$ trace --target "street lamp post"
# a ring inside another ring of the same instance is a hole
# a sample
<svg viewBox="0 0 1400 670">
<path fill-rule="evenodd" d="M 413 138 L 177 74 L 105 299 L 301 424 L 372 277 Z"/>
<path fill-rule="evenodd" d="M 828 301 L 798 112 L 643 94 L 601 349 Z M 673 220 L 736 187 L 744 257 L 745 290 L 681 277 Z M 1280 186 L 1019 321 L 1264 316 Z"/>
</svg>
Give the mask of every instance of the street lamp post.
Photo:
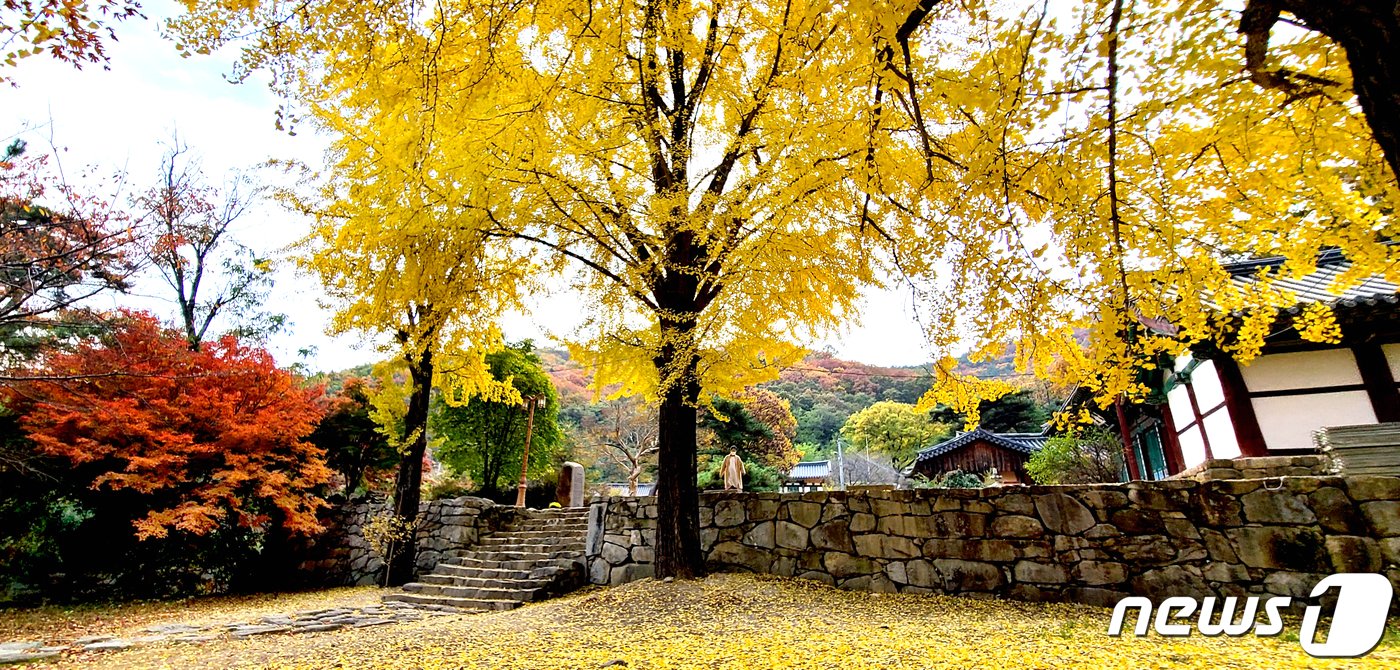
<svg viewBox="0 0 1400 670">
<path fill-rule="evenodd" d="M 526 399 L 528 408 L 527 423 L 527 429 L 525 437 L 524 453 L 522 459 L 520 479 L 515 507 L 525 508 L 527 484 L 527 476 L 529 452 L 533 430 L 533 419 L 535 408 L 541 396 L 531 396 Z"/>
</svg>

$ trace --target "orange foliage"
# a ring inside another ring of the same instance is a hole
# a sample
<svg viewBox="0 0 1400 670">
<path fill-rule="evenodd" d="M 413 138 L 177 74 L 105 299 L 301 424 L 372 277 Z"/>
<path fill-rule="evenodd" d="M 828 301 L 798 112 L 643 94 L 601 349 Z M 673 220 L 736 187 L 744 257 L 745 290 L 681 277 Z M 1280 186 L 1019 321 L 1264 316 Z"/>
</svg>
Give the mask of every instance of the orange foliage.
<svg viewBox="0 0 1400 670">
<path fill-rule="evenodd" d="M 186 339 L 147 314 L 122 312 L 112 333 L 50 357 L 40 377 L 13 387 L 27 409 L 22 423 L 41 453 L 68 460 L 85 478 L 92 474 L 91 488 L 140 493 L 150 498 L 150 513 L 133 521 L 138 538 L 165 537 L 172 528 L 203 536 L 228 521 L 246 527 L 266 528 L 275 521 L 294 534 L 320 531 L 315 512 L 326 504 L 315 493 L 331 476 L 323 451 L 305 440 L 324 412 L 321 389 L 303 389 L 291 373 L 277 368 L 269 352 L 242 344 L 230 336 L 207 343 L 201 351 L 190 351 Z"/>
<path fill-rule="evenodd" d="M 801 459 L 802 454 L 793 443 L 797 430 L 797 423 L 791 411 L 789 402 L 774 392 L 759 388 L 749 388 L 734 396 L 756 420 L 768 427 L 772 434 L 749 445 L 747 450 L 766 465 L 788 472 Z"/>
</svg>

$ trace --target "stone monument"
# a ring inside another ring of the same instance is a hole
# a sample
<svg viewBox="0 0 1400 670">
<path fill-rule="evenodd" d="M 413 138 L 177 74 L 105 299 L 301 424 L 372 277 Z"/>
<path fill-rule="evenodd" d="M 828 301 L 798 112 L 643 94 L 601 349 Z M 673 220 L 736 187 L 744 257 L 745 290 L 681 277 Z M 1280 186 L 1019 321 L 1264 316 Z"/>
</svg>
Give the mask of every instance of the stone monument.
<svg viewBox="0 0 1400 670">
<path fill-rule="evenodd" d="M 557 489 L 557 501 L 561 507 L 570 508 L 582 507 L 584 503 L 584 488 L 585 484 L 584 467 L 580 464 L 573 462 L 565 462 L 561 467 Z"/>
</svg>

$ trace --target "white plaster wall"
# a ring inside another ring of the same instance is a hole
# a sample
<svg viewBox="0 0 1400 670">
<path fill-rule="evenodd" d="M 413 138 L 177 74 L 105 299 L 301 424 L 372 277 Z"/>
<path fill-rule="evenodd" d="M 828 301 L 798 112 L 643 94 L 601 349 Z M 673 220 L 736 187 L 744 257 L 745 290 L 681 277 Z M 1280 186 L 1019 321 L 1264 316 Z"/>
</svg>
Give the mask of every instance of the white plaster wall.
<svg viewBox="0 0 1400 670">
<path fill-rule="evenodd" d="M 1323 427 L 1377 423 L 1369 397 L 1364 391 L 1253 398 L 1253 403 L 1260 428 L 1268 450 L 1310 449 L 1314 447 L 1312 432 Z"/>
<path fill-rule="evenodd" d="M 1195 360 L 1193 355 L 1189 353 L 1176 357 L 1172 371 L 1175 372 L 1179 372 L 1183 370 L 1194 360 Z"/>
<path fill-rule="evenodd" d="M 1353 354 L 1349 348 L 1264 355 L 1241 367 L 1242 375 L 1250 391 L 1264 391 L 1361 384 L 1362 380 Z M 1265 421 L 1261 415 L 1260 422 L 1262 427 Z M 1328 425 L 1343 425 L 1334 423 Z"/>
</svg>

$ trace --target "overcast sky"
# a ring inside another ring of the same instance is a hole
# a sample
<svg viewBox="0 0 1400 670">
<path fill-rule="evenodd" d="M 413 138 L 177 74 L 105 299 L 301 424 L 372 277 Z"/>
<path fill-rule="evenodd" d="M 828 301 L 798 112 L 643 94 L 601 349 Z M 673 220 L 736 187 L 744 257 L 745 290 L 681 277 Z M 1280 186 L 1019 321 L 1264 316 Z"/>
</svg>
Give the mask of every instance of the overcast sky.
<svg viewBox="0 0 1400 670">
<path fill-rule="evenodd" d="M 319 165 L 324 140 L 307 132 L 292 137 L 273 126 L 277 100 L 260 81 L 234 85 L 223 79 L 233 58 L 229 54 L 183 59 L 159 36 L 157 20 L 175 12 L 176 3 L 154 0 L 143 5 L 149 20 L 124 23 L 117 26 L 119 42 L 110 46 L 110 71 L 92 65 L 80 70 L 36 56 L 10 71 L 19 87 L 4 92 L 5 104 L 0 107 L 0 138 L 25 138 L 34 152 L 49 152 L 50 141 L 59 148 L 62 167 L 71 176 L 89 167 L 102 175 L 124 170 L 135 187 L 153 182 L 163 152 L 174 132 L 198 154 L 206 174 L 216 183 L 231 171 L 250 169 L 274 158 L 296 159 Z M 283 263 L 270 308 L 291 316 L 292 328 L 271 343 L 280 364 L 295 363 L 297 350 L 311 345 L 318 353 L 306 363 L 314 370 L 342 369 L 381 358 L 367 337 L 330 337 L 324 332 L 330 314 L 318 305 L 319 287 L 313 278 L 296 275 Z M 912 365 L 931 358 L 914 318 L 907 292 L 891 291 L 868 295 L 863 319 L 848 332 L 827 342 L 840 357 L 878 365 Z M 309 231 L 309 222 L 269 204 L 241 219 L 236 238 L 263 254 L 274 254 Z M 548 342 L 548 334 L 567 335 L 574 326 L 575 302 L 558 296 L 535 307 L 532 316 L 510 315 L 504 325 L 509 339 L 533 338 Z M 141 306 L 170 319 L 176 312 L 158 280 L 151 276 L 138 285 L 137 295 L 108 298 L 108 303 Z"/>
</svg>

